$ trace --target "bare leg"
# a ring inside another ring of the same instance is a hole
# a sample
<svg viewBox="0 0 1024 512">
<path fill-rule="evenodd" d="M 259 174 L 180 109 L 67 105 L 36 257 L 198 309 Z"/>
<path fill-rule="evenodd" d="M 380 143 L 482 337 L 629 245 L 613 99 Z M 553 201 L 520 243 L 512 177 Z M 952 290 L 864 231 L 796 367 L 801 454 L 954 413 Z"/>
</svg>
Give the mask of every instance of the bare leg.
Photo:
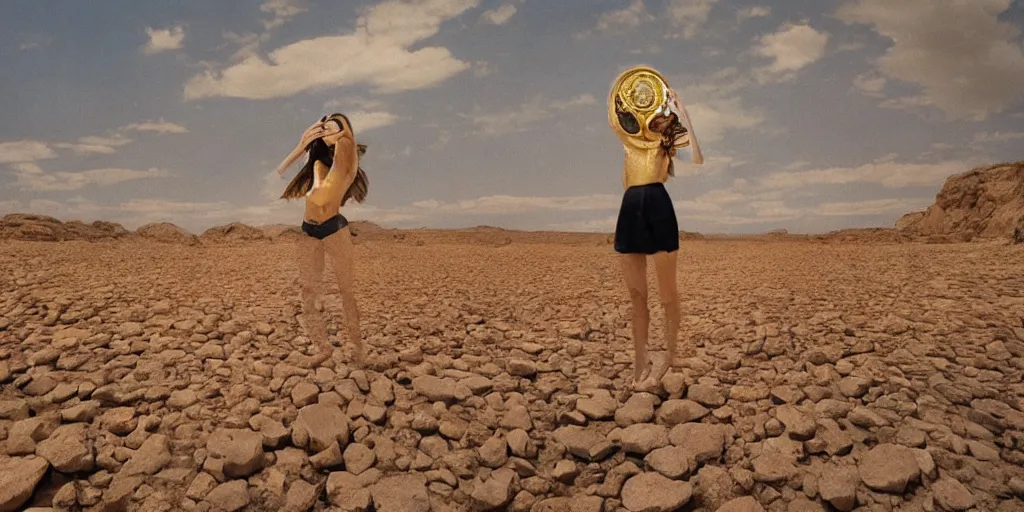
<svg viewBox="0 0 1024 512">
<path fill-rule="evenodd" d="M 359 313 L 354 294 L 353 246 L 350 231 L 347 227 L 324 239 L 327 253 L 331 260 L 337 279 L 346 321 L 349 341 L 353 346 L 355 363 L 363 365 L 364 353 L 360 330 Z"/>
<path fill-rule="evenodd" d="M 676 283 L 677 251 L 671 252 L 660 252 L 653 255 L 658 283 L 660 300 L 665 312 L 665 321 L 664 328 L 666 355 L 664 363 L 661 367 L 653 371 L 645 385 L 650 386 L 656 385 L 674 364 L 677 351 L 677 344 L 678 328 L 680 321 L 680 310 Z"/>
<path fill-rule="evenodd" d="M 317 366 L 329 359 L 333 351 L 322 315 L 317 309 L 317 304 L 319 300 L 319 282 L 323 272 L 325 250 L 322 241 L 303 235 L 297 241 L 298 261 L 300 272 L 300 290 L 302 305 L 301 322 L 311 340 L 319 348 L 319 353 L 302 366 Z"/>
<path fill-rule="evenodd" d="M 648 296 L 646 273 L 646 256 L 642 254 L 623 254 L 621 260 L 622 267 L 631 302 L 633 340 L 634 344 L 634 384 L 641 382 L 649 370 L 650 364 L 647 348 L 649 321 L 649 313 L 647 304 Z"/>
</svg>

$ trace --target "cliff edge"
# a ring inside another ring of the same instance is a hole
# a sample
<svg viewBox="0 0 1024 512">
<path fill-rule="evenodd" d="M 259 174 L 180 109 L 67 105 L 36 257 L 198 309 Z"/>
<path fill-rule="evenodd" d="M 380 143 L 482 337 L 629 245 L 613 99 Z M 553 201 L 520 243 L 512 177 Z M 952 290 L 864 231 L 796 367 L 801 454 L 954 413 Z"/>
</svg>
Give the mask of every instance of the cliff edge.
<svg viewBox="0 0 1024 512">
<path fill-rule="evenodd" d="M 1012 238 L 1024 221 L 1024 160 L 975 168 L 968 171 L 950 176 L 937 194 L 935 203 L 923 211 L 908 213 L 895 223 L 895 229 L 914 235 L 948 235 L 966 238 Z"/>
</svg>

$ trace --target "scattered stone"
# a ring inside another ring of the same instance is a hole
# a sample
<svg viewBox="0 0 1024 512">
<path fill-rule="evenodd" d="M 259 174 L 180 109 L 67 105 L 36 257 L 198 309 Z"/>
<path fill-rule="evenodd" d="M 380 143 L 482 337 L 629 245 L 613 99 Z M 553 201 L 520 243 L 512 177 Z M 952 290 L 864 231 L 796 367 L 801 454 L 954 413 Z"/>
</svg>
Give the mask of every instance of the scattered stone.
<svg viewBox="0 0 1024 512">
<path fill-rule="evenodd" d="M 632 512 L 668 512 L 677 510 L 689 502 L 693 493 L 693 488 L 690 483 L 681 481 L 671 480 L 660 474 L 647 472 L 636 475 L 626 481 L 621 492 L 622 502 L 626 509 Z"/>
<path fill-rule="evenodd" d="M 917 459 L 911 449 L 901 446 L 888 443 L 884 443 L 876 446 L 865 454 L 858 465 L 858 471 L 864 484 L 876 491 L 900 494 L 904 492 L 908 485 L 916 480 L 920 475 L 920 470 Z"/>
</svg>

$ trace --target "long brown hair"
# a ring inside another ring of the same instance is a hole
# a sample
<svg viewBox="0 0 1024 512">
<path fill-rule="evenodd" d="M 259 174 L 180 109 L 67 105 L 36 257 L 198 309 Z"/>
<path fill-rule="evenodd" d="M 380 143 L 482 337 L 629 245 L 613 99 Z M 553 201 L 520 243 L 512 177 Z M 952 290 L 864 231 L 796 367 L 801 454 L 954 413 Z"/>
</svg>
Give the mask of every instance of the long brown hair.
<svg viewBox="0 0 1024 512">
<path fill-rule="evenodd" d="M 662 149 L 666 151 L 669 157 L 667 170 L 669 175 L 674 177 L 674 158 L 677 151 L 675 147 L 681 137 L 688 135 L 688 131 L 675 114 L 671 114 L 675 119 L 669 125 L 664 132 L 661 145 Z"/>
<path fill-rule="evenodd" d="M 315 162 L 319 161 L 330 169 L 333 163 L 333 150 L 319 137 L 311 143 L 306 149 L 309 155 L 307 161 L 297 174 L 286 187 L 280 198 L 285 199 L 300 199 L 311 189 L 314 181 Z M 357 164 L 356 176 L 352 183 L 346 191 L 342 199 L 341 205 L 345 205 L 350 198 L 359 203 L 364 201 L 368 193 L 368 178 L 363 169 Z M 337 123 L 341 129 L 346 129 L 338 119 L 343 119 L 354 139 L 354 131 L 349 120 L 345 115 L 337 113 L 321 118 L 322 123 L 331 120 Z M 365 154 L 368 147 L 364 144 L 356 144 L 359 158 Z"/>
</svg>

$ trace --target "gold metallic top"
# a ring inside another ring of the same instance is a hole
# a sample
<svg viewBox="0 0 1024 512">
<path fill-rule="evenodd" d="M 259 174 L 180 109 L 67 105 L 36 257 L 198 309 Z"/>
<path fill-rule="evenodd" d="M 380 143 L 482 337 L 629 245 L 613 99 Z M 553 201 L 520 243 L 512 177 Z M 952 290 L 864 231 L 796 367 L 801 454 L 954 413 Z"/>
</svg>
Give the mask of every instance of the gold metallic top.
<svg viewBox="0 0 1024 512">
<path fill-rule="evenodd" d="M 674 110 L 671 105 L 670 88 L 662 75 L 651 67 L 637 66 L 625 71 L 618 76 L 611 89 L 608 104 L 608 120 L 610 126 L 623 145 L 625 156 L 622 178 L 624 188 L 658 182 L 666 182 L 669 176 L 669 166 L 675 148 L 690 146 L 690 135 L 683 137 L 670 146 L 666 147 L 665 136 L 651 129 L 650 124 L 658 115 L 667 115 Z"/>
</svg>

